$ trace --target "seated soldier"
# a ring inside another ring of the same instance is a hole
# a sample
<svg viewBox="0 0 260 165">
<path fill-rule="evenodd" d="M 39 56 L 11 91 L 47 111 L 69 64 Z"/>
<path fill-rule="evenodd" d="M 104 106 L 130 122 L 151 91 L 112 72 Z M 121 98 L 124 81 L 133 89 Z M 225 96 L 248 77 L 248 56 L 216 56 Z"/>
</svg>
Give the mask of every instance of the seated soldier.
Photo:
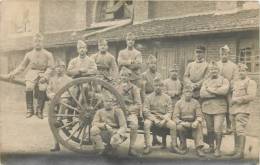
<svg viewBox="0 0 260 165">
<path fill-rule="evenodd" d="M 145 120 L 144 123 L 144 137 L 145 143 L 144 154 L 148 154 L 151 152 L 150 147 L 150 131 L 152 126 L 156 126 L 160 128 L 169 128 L 170 130 L 171 142 L 171 152 L 177 153 L 180 154 L 184 154 L 184 152 L 178 149 L 177 145 L 176 124 L 172 119 L 172 113 L 173 109 L 172 107 L 171 98 L 167 95 L 162 92 L 163 84 L 159 76 L 154 79 L 154 92 L 149 95 L 149 96 L 145 98 L 144 107 L 144 112 L 143 112 Z"/>
<path fill-rule="evenodd" d="M 185 86 L 184 91 L 184 97 L 181 98 L 181 100 L 177 101 L 174 111 L 174 117 L 176 120 L 177 126 L 177 130 L 179 134 L 180 137 L 181 147 L 182 150 L 187 150 L 186 138 L 187 134 L 191 133 L 192 137 L 194 140 L 197 153 L 197 155 L 201 157 L 205 156 L 202 150 L 203 146 L 203 142 L 202 123 L 202 114 L 199 102 L 196 100 L 192 98 L 192 87 L 190 86 Z"/>
<path fill-rule="evenodd" d="M 55 70 L 55 76 L 52 77 L 49 82 L 47 89 L 47 97 L 51 100 L 52 100 L 57 92 L 64 86 L 73 79 L 69 77 L 65 74 L 65 64 L 63 61 L 59 60 L 56 61 Z M 59 144 L 55 138 L 54 137 L 55 144 L 53 149 L 51 149 L 51 152 L 59 151 L 60 149 L 60 148 Z M 66 94 L 62 95 L 62 101 L 66 103 L 69 101 L 69 97 L 68 94 L 64 93 Z M 59 108 L 59 112 L 57 113 L 65 113 L 65 108 L 64 106 L 60 106 Z M 63 123 L 61 122 L 62 118 L 60 117 L 59 117 L 57 119 L 57 125 L 61 125 Z"/>
<path fill-rule="evenodd" d="M 133 156 L 139 156 L 139 154 L 134 150 L 134 146 L 137 138 L 138 122 L 138 114 L 140 113 L 141 105 L 141 100 L 140 91 L 138 87 L 132 83 L 131 83 L 129 78 L 131 74 L 131 70 L 125 67 L 123 67 L 120 72 L 120 82 L 118 86 L 116 88 L 123 98 L 124 101 L 126 106 L 127 112 L 127 119 L 128 125 L 130 128 L 130 143 L 128 155 Z"/>
<path fill-rule="evenodd" d="M 90 131 L 91 135 L 91 139 L 93 143 L 94 148 L 96 151 L 98 155 L 106 154 L 109 152 L 113 153 L 114 152 L 115 152 L 119 145 L 126 140 L 126 133 L 127 125 L 125 117 L 123 111 L 120 109 L 113 108 L 112 104 L 112 100 L 108 97 L 104 98 L 103 99 L 104 108 L 98 110 L 94 116 L 92 123 L 92 127 Z M 105 147 L 103 142 L 105 141 L 106 145 Z"/>
</svg>

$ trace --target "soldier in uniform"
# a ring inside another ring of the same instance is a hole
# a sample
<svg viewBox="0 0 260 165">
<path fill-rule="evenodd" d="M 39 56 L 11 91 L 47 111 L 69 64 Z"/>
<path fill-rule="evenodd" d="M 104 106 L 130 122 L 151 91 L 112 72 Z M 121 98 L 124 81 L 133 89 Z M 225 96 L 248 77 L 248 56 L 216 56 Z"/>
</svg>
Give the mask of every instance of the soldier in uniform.
<svg viewBox="0 0 260 165">
<path fill-rule="evenodd" d="M 27 109 L 26 118 L 28 118 L 34 115 L 33 98 L 33 93 L 34 93 L 37 100 L 36 114 L 38 118 L 43 119 L 43 110 L 46 99 L 46 94 L 47 82 L 50 75 L 52 71 L 54 63 L 53 54 L 43 48 L 43 36 L 39 33 L 37 33 L 34 37 L 34 49 L 26 54 L 23 60 L 19 66 L 15 70 L 8 74 L 8 78 L 12 79 L 18 74 L 22 72 L 27 68 L 29 69 L 28 70 L 25 76 L 26 92 L 26 99 Z"/>
<path fill-rule="evenodd" d="M 118 59 L 119 71 L 123 66 L 131 70 L 131 76 L 130 78 L 131 82 L 138 86 L 140 88 L 142 87 L 141 78 L 141 77 L 142 57 L 141 52 L 135 49 L 134 45 L 135 43 L 135 38 L 134 34 L 130 32 L 130 33 L 127 34 L 126 38 L 127 48 L 120 51 L 118 57 L 117 61 Z"/>
<path fill-rule="evenodd" d="M 131 70 L 130 70 L 125 67 L 123 67 L 120 72 L 120 78 L 121 82 L 119 84 L 116 88 L 123 98 L 124 101 L 126 105 L 127 111 L 127 121 L 130 128 L 130 144 L 128 154 L 131 156 L 139 156 L 139 154 L 134 150 L 134 146 L 137 138 L 138 122 L 138 116 L 140 112 L 141 108 L 141 103 L 140 90 L 137 86 L 130 82 L 129 78 L 131 74 Z"/>
<path fill-rule="evenodd" d="M 193 96 L 195 99 L 199 99 L 200 95 L 199 97 L 200 90 L 202 83 L 204 80 L 207 73 L 207 67 L 208 65 L 205 59 L 204 60 L 206 48 L 203 46 L 198 46 L 195 51 L 196 58 L 194 62 L 189 63 L 184 74 L 184 84 L 187 85 L 191 85 L 193 88 Z"/>
<path fill-rule="evenodd" d="M 154 80 L 154 92 L 149 95 L 149 96 L 145 98 L 144 107 L 144 120 L 145 118 L 144 125 L 144 137 L 145 143 L 144 154 L 148 154 L 151 152 L 150 141 L 150 130 L 152 126 L 156 126 L 160 128 L 161 128 L 165 127 L 170 129 L 171 143 L 171 152 L 172 152 L 180 154 L 184 154 L 184 152 L 178 149 L 177 145 L 176 124 L 172 119 L 173 108 L 172 105 L 170 97 L 164 93 L 163 92 L 163 83 L 160 77 L 156 77 Z"/>
<path fill-rule="evenodd" d="M 66 67 L 64 62 L 60 60 L 56 60 L 55 70 L 55 74 L 54 76 L 50 78 L 49 83 L 47 89 L 47 97 L 51 100 L 52 100 L 57 92 L 68 83 L 73 79 L 65 74 Z M 60 151 L 60 147 L 59 144 L 55 138 L 54 139 L 55 143 L 54 144 L 54 148 L 53 148 L 49 151 L 53 152 Z M 62 97 L 62 101 L 68 104 L 70 96 L 68 94 L 64 94 Z M 64 106 L 60 106 L 59 111 L 59 113 L 65 113 L 65 108 Z M 57 125 L 59 125 L 63 122 L 61 122 L 62 118 L 58 116 L 57 121 Z"/>
<path fill-rule="evenodd" d="M 245 143 L 246 139 L 245 133 L 247 124 L 249 119 L 251 106 L 251 102 L 255 99 L 256 96 L 257 86 L 255 81 L 250 79 L 247 75 L 247 66 L 244 64 L 240 64 L 238 65 L 239 71 L 239 75 L 238 79 L 233 82 L 231 87 L 232 91 L 231 107 L 230 111 L 232 124 L 234 131 L 235 147 L 233 152 L 228 155 L 232 155 L 235 158 L 243 158 L 244 156 Z"/>
<path fill-rule="evenodd" d="M 105 39 L 101 39 L 100 41 L 99 39 L 98 46 L 99 52 L 91 56 L 91 57 L 95 62 L 97 66 L 98 71 L 102 73 L 107 79 L 112 80 L 112 79 L 114 80 L 118 78 L 118 69 L 116 61 L 114 56 L 107 51 L 108 49 L 107 41 Z"/>
<path fill-rule="evenodd" d="M 174 117 L 177 124 L 177 131 L 179 132 L 181 147 L 182 150 L 187 150 L 186 138 L 187 134 L 191 133 L 192 137 L 193 137 L 197 153 L 197 155 L 201 157 L 205 156 L 205 155 L 202 150 L 203 146 L 203 142 L 202 123 L 202 114 L 200 104 L 198 101 L 192 98 L 192 91 L 193 93 L 191 86 L 185 86 L 183 93 L 184 97 L 180 98 L 182 99 L 178 101 L 177 102 L 174 109 Z"/>
<path fill-rule="evenodd" d="M 178 77 L 179 68 L 178 65 L 175 64 L 170 70 L 170 77 L 168 79 L 164 80 L 165 93 L 170 96 L 172 101 L 173 107 L 175 106 L 176 102 L 180 99 L 182 90 L 182 85 Z"/>
<path fill-rule="evenodd" d="M 81 40 L 80 39 L 77 43 L 77 49 L 79 56 L 71 60 L 68 65 L 67 72 L 68 75 L 75 78 L 78 77 L 86 76 L 90 74 L 95 74 L 97 71 L 97 66 L 94 60 L 87 56 L 87 46 L 85 42 Z"/>
<path fill-rule="evenodd" d="M 149 55 L 147 61 L 148 65 L 148 69 L 143 73 L 142 74 L 143 85 L 141 90 L 141 94 L 142 102 L 144 102 L 145 96 L 149 95 L 150 94 L 154 91 L 154 88 L 153 81 L 155 77 L 159 77 L 161 73 L 157 72 L 157 64 L 156 66 L 157 61 L 156 57 L 152 55 Z M 160 143 L 157 138 L 156 134 L 153 131 L 153 136 L 152 145 L 160 145 Z M 166 138 L 165 136 L 165 140 L 166 142 Z"/>
<path fill-rule="evenodd" d="M 207 151 L 206 152 L 210 153 L 214 152 L 214 142 L 216 139 L 216 149 L 214 154 L 217 158 L 221 156 L 220 148 L 222 140 L 222 132 L 225 116 L 227 109 L 226 110 L 227 103 L 225 99 L 229 89 L 229 84 L 228 80 L 223 77 L 219 75 L 219 70 L 216 63 L 212 62 L 209 66 L 209 75 L 205 80 L 202 85 L 202 87 L 200 91 L 200 95 L 202 100 L 202 111 L 204 114 L 206 122 L 207 127 L 208 139 L 209 147 Z"/>
<path fill-rule="evenodd" d="M 94 148 L 98 154 L 105 154 L 112 151 L 112 153 L 117 149 L 120 144 L 126 140 L 126 133 L 127 125 L 124 113 L 121 109 L 114 108 L 112 105 L 112 101 L 107 97 L 103 99 L 104 108 L 98 110 L 94 116 L 92 123 L 92 127 L 90 131 L 91 135 L 91 139 L 93 143 L 94 147 Z M 105 147 L 103 142 L 107 144 Z"/>
<path fill-rule="evenodd" d="M 238 69 L 236 64 L 229 60 L 230 54 L 230 48 L 226 45 L 220 48 L 220 50 L 219 55 L 220 53 L 220 59 L 217 63 L 218 66 L 220 71 L 220 75 L 222 76 L 231 82 L 237 77 L 238 73 Z M 232 133 L 231 128 L 231 123 L 229 113 L 231 97 L 231 92 L 230 90 L 227 96 L 227 105 L 226 122 L 227 126 L 226 133 L 228 134 Z"/>
</svg>

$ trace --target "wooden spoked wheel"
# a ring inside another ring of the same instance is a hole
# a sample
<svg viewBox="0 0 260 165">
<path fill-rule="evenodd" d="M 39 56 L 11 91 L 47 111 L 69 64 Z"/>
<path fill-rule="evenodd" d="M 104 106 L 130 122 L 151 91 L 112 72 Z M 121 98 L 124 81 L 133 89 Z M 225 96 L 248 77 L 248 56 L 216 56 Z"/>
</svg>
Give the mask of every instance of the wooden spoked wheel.
<svg viewBox="0 0 260 165">
<path fill-rule="evenodd" d="M 70 82 L 59 90 L 51 102 L 49 110 L 49 124 L 52 132 L 57 141 L 61 144 L 68 149 L 76 152 L 87 153 L 93 153 L 93 149 L 91 140 L 90 136 L 91 123 L 95 113 L 97 110 L 103 108 L 103 104 L 102 99 L 107 98 L 112 101 L 114 106 L 122 109 L 125 113 L 125 106 L 121 96 L 112 85 L 107 82 L 97 78 L 78 78 Z"/>
</svg>

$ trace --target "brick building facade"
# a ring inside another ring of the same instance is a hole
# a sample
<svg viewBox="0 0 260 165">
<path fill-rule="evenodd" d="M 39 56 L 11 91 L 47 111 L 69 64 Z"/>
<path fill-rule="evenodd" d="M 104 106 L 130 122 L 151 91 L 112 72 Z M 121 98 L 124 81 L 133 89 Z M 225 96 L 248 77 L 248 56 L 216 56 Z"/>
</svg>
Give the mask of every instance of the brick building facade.
<svg viewBox="0 0 260 165">
<path fill-rule="evenodd" d="M 1 40 L 2 45 L 1 50 L 1 72 L 5 73 L 11 70 L 20 62 L 24 55 L 32 46 L 31 41 L 33 33 L 40 31 L 45 35 L 45 45 L 56 57 L 64 59 L 67 63 L 72 58 L 76 56 L 76 51 L 75 44 L 78 39 L 84 39 L 89 45 L 89 51 L 92 53 L 97 51 L 97 40 L 101 37 L 106 38 L 109 42 L 109 51 L 117 57 L 119 50 L 125 47 L 124 37 L 127 32 L 134 32 L 137 36 L 136 46 L 143 54 L 144 62 L 148 54 L 155 54 L 158 58 L 158 68 L 165 79 L 168 75 L 168 69 L 172 64 L 177 63 L 181 66 L 181 73 L 183 73 L 187 64 L 194 58 L 194 48 L 198 45 L 203 45 L 207 47 L 206 60 L 218 59 L 218 51 L 220 47 L 226 44 L 230 46 L 232 53 L 232 60 L 236 62 L 243 62 L 247 64 L 250 70 L 250 75 L 259 82 L 259 7 L 257 2 L 235 1 L 153 1 L 146 0 L 140 1 L 135 0 L 131 1 L 120 0 L 100 1 L 74 0 L 12 0 L 1 2 L 1 17 L 3 33 Z M 19 9 L 15 16 L 13 9 Z M 13 16 L 9 16 L 11 12 Z"/>
</svg>

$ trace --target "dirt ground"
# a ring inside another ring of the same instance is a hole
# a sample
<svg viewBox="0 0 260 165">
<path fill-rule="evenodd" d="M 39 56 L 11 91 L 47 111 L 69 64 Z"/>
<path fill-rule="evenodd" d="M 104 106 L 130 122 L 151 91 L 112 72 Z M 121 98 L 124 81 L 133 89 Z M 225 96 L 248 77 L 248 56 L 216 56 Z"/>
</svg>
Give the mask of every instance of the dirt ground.
<svg viewBox="0 0 260 165">
<path fill-rule="evenodd" d="M 49 128 L 47 116 L 47 107 L 45 110 L 45 118 L 41 120 L 34 116 L 28 119 L 25 118 L 25 109 L 24 87 L 4 83 L 0 83 L 0 149 L 2 156 L 2 160 L 8 164 L 27 164 L 30 159 L 30 155 L 47 155 L 59 160 L 58 157 L 62 157 L 62 159 L 69 159 L 67 155 L 74 155 L 74 158 L 79 156 L 79 154 L 74 153 L 62 147 L 61 152 L 57 153 L 51 153 L 49 151 L 53 144 L 53 139 L 52 134 Z M 245 152 L 246 159 L 258 159 L 259 142 L 257 137 L 260 133 L 260 115 L 259 104 L 256 104 L 250 119 L 248 132 L 250 136 L 248 137 Z M 193 142 L 189 140 L 188 144 L 191 149 L 187 155 L 181 156 L 171 153 L 167 150 L 162 150 L 158 147 L 153 148 L 153 152 L 149 156 L 144 156 L 144 159 L 150 158 L 150 160 L 162 158 L 167 159 L 181 159 L 198 160 L 195 153 Z M 233 140 L 232 136 L 225 136 L 221 148 L 224 154 L 231 151 L 233 147 Z M 119 150 L 117 156 L 126 157 L 129 141 L 126 141 Z M 143 149 L 143 134 L 138 136 L 137 148 L 140 153 Z M 20 158 L 21 155 L 25 156 L 29 159 L 22 159 L 24 161 L 17 162 L 11 160 L 20 160 L 20 159 L 11 159 L 15 157 Z M 201 160 L 214 159 L 214 157 L 210 156 L 208 158 L 198 159 Z M 229 160 L 228 157 L 223 156 L 221 159 L 225 160 Z M 107 160 L 97 159 L 103 164 Z M 169 139 L 167 139 L 168 143 Z M 82 155 L 80 155 L 81 159 Z"/>
</svg>

